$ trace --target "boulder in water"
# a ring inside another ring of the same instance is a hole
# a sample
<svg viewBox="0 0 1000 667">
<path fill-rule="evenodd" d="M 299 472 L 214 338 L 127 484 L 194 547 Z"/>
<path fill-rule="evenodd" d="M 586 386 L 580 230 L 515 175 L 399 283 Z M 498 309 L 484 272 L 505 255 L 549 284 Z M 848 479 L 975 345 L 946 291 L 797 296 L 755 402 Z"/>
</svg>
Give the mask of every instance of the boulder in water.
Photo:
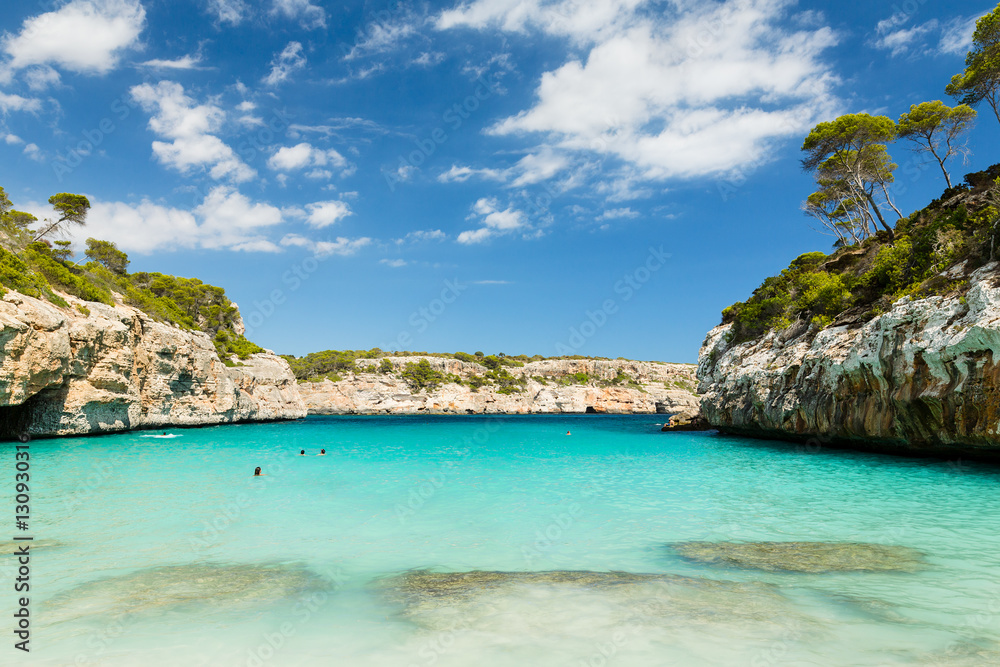
<svg viewBox="0 0 1000 667">
<path fill-rule="evenodd" d="M 678 543 L 671 545 L 681 556 L 703 564 L 773 571 L 812 573 L 843 571 L 915 571 L 924 564 L 921 552 L 908 547 L 876 544 L 845 542 L 716 542 L 694 541 Z"/>
</svg>

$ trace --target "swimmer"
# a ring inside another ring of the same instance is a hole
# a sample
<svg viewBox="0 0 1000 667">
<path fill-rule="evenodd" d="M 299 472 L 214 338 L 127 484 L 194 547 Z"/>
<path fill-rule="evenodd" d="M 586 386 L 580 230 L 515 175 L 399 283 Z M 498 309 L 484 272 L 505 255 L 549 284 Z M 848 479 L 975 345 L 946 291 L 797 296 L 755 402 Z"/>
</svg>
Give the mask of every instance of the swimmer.
<svg viewBox="0 0 1000 667">
<path fill-rule="evenodd" d="M 567 436 L 571 435 L 571 432 L 569 431 L 568 430 L 566 434 Z"/>
<path fill-rule="evenodd" d="M 304 456 L 305 455 L 305 451 L 304 450 L 300 450 L 300 456 Z"/>
<path fill-rule="evenodd" d="M 254 471 L 254 475 L 252 476 L 262 476 L 261 467 L 256 467 Z"/>
<path fill-rule="evenodd" d="M 316 456 L 321 456 L 326 455 L 325 449 L 321 449 L 321 452 Z"/>
</svg>

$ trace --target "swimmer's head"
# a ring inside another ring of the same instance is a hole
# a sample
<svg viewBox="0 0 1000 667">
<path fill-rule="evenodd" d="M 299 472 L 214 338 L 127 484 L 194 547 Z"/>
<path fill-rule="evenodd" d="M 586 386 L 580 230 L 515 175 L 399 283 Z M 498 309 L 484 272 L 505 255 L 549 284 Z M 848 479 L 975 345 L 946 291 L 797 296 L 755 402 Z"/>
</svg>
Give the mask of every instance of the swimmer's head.
<svg viewBox="0 0 1000 667">
<path fill-rule="evenodd" d="M 304 453 L 304 450 L 300 450 L 300 455 L 304 455 L 305 451 Z"/>
<path fill-rule="evenodd" d="M 321 449 L 321 454 L 325 454 L 325 449 Z"/>
<path fill-rule="evenodd" d="M 254 471 L 254 476 L 260 476 L 261 474 L 261 467 L 256 467 Z"/>
</svg>

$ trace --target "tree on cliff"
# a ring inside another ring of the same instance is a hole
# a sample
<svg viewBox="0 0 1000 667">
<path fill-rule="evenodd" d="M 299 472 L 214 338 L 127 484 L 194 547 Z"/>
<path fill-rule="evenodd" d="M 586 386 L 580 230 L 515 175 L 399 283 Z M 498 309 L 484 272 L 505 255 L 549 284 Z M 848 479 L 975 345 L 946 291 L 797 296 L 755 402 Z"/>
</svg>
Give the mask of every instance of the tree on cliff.
<svg viewBox="0 0 1000 667">
<path fill-rule="evenodd" d="M 945 90 L 947 94 L 959 100 L 962 104 L 975 107 L 985 100 L 993 110 L 996 117 L 1000 122 L 1000 112 L 998 94 L 1000 90 L 1000 4 L 992 12 L 978 19 L 973 36 L 972 49 L 966 54 L 965 67 L 962 73 L 954 75 Z"/>
<path fill-rule="evenodd" d="M 945 166 L 947 160 L 957 155 L 967 156 L 968 150 L 963 139 L 973 125 L 977 112 L 966 104 L 950 107 L 938 100 L 910 106 L 910 111 L 901 115 L 898 124 L 898 137 L 913 141 L 917 146 L 914 150 L 921 152 L 929 152 L 938 163 L 945 177 L 948 189 L 952 187 L 950 176 Z"/>
<path fill-rule="evenodd" d="M 55 220 L 46 219 L 41 227 L 36 230 L 33 241 L 39 241 L 49 236 L 63 232 L 72 224 L 83 226 L 86 222 L 86 217 L 91 205 L 86 196 L 67 193 L 59 193 L 50 197 L 48 201 L 54 208 L 56 212 L 60 217 Z"/>
<path fill-rule="evenodd" d="M 112 242 L 88 238 L 86 242 L 87 246 L 85 254 L 89 259 L 102 265 L 110 271 L 119 275 L 126 275 L 128 266 L 130 262 L 126 253 L 118 249 L 116 245 Z"/>
<path fill-rule="evenodd" d="M 892 202 L 888 192 L 888 184 L 893 182 L 893 172 L 897 166 L 888 154 L 885 144 L 894 140 L 897 135 L 897 126 L 891 118 L 860 113 L 843 115 L 833 121 L 817 124 L 805 139 L 802 148 L 807 156 L 801 161 L 805 170 L 813 171 L 820 188 L 813 200 L 822 201 L 822 206 L 811 206 L 807 199 L 806 210 L 814 215 L 827 209 L 836 212 L 837 218 L 831 220 L 829 225 L 837 229 L 845 215 L 854 229 L 865 230 L 877 223 L 891 235 L 892 231 L 879 206 L 879 200 L 891 207 L 899 218 L 903 217 Z"/>
<path fill-rule="evenodd" d="M 18 247 L 24 247 L 31 239 L 30 225 L 38 219 L 29 213 L 14 210 L 10 201 L 4 189 L 0 186 L 0 232 L 13 244 Z"/>
</svg>

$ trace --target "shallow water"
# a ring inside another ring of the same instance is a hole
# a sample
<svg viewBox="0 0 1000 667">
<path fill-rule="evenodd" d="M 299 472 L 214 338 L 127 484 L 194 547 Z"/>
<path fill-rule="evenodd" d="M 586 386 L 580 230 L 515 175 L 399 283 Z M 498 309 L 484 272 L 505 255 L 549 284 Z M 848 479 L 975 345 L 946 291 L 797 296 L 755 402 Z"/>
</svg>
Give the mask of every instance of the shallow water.
<svg viewBox="0 0 1000 667">
<path fill-rule="evenodd" d="M 610 416 L 309 418 L 300 422 L 175 430 L 173 439 L 144 438 L 140 433 L 31 442 L 32 512 L 32 651 L 29 657 L 13 650 L 8 620 L 0 664 L 119 665 L 142 665 L 486 665 L 1000 665 L 1000 467 L 802 448 L 702 433 L 659 433 L 655 416 Z M 684 558 L 670 543 L 717 542 L 867 542 L 919 550 L 922 566 L 904 571 L 802 572 L 734 567 Z M 605 581 L 608 575 L 529 577 L 490 574 L 482 579 L 502 583 L 432 593 L 399 587 L 409 570 L 502 572 L 613 571 L 671 576 Z M 15 598 L 9 549 L 0 549 L 0 617 L 11 619 Z M 13 449 L 0 462 L 5 512 L 12 516 Z M 250 477 L 259 464 L 266 476 Z"/>
</svg>

